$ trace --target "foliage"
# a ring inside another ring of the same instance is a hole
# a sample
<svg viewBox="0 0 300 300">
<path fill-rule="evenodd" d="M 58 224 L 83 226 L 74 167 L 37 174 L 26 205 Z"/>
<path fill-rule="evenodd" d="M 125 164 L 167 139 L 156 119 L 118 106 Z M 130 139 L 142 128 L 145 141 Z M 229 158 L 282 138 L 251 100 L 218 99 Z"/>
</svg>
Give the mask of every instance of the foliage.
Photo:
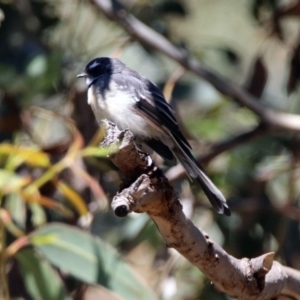
<svg viewBox="0 0 300 300">
<path fill-rule="evenodd" d="M 126 299 L 225 299 L 224 295 L 218 294 L 201 273 L 177 255 L 166 248 L 155 227 L 146 216 L 131 215 L 124 219 L 117 219 L 107 208 L 107 201 L 118 189 L 120 179 L 114 166 L 105 158 L 115 150 L 96 147 L 103 137 L 86 102 L 86 88 L 84 83 L 75 79 L 90 59 L 99 56 L 116 56 L 161 86 L 167 94 L 172 94 L 172 104 L 176 108 L 180 125 L 192 144 L 196 156 L 207 153 L 216 146 L 257 126 L 259 121 L 253 112 L 236 104 L 217 92 L 212 86 L 179 68 L 175 62 L 132 39 L 117 25 L 106 19 L 90 1 L 77 0 L 59 1 L 42 0 L 0 1 L 0 238 L 0 296 L 8 298 L 21 297 L 28 299 L 69 299 L 85 295 L 84 285 L 99 285 L 111 291 L 110 297 Z M 299 26 L 300 1 L 260 0 L 176 1 L 123 1 L 127 9 L 143 22 L 189 52 L 218 75 L 243 86 L 263 104 L 286 112 L 299 113 Z M 299 269 L 300 245 L 299 236 L 299 138 L 296 132 L 276 132 L 271 134 L 263 132 L 254 139 L 244 141 L 240 147 L 236 145 L 212 159 L 206 169 L 213 180 L 225 194 L 233 211 L 232 217 L 216 216 L 211 210 L 198 187 L 183 177 L 178 177 L 174 184 L 189 216 L 232 255 L 239 257 L 253 257 L 268 251 L 276 251 L 278 260 L 289 266 Z M 170 172 L 176 169 L 165 165 L 157 158 L 162 167 Z M 91 227 L 91 233 L 75 227 L 79 225 L 83 228 Z"/>
</svg>

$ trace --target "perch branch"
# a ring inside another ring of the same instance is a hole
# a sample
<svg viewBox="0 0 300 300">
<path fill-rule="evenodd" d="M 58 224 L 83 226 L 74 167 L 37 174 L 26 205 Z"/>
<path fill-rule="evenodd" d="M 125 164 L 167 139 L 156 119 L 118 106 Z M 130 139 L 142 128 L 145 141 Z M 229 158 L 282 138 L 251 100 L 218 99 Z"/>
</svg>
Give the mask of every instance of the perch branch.
<svg viewBox="0 0 300 300">
<path fill-rule="evenodd" d="M 296 131 L 300 131 L 300 115 L 278 112 L 264 106 L 257 99 L 241 88 L 228 80 L 223 79 L 221 76 L 215 74 L 201 65 L 197 60 L 187 53 L 187 51 L 174 45 L 168 40 L 160 34 L 156 32 L 129 13 L 115 0 L 91 0 L 105 15 L 108 18 L 118 23 L 133 38 L 142 44 L 152 48 L 164 54 L 178 63 L 186 69 L 194 73 L 214 86 L 218 91 L 234 100 L 241 105 L 246 107 L 255 113 L 266 123 L 273 127 L 285 130 Z"/>
<path fill-rule="evenodd" d="M 162 172 L 153 163 L 150 157 L 137 149 L 134 143 L 132 134 L 128 131 L 119 131 L 114 124 L 103 120 L 102 126 L 106 132 L 106 137 L 100 146 L 117 146 L 118 151 L 109 157 L 119 169 L 124 179 L 123 187 L 113 199 L 112 207 L 117 215 L 125 216 L 130 212 L 147 213 L 157 226 L 167 246 L 175 249 L 196 266 L 210 279 L 219 291 L 226 293 L 232 297 L 245 300 L 256 300 L 269 299 L 283 294 L 291 299 L 300 299 L 300 272 L 288 268 L 273 260 L 274 253 L 267 253 L 253 259 L 244 258 L 237 259 L 230 255 L 220 246 L 211 240 L 209 236 L 196 227 L 183 213 L 181 204 L 175 192 Z"/>
</svg>

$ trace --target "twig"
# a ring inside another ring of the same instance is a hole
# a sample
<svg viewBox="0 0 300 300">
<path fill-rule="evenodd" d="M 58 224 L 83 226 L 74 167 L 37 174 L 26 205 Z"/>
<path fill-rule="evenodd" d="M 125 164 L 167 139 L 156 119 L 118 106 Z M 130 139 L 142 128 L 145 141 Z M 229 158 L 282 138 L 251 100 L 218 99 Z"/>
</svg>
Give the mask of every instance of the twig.
<svg viewBox="0 0 300 300">
<path fill-rule="evenodd" d="M 267 253 L 253 259 L 244 258 L 237 259 L 230 255 L 220 246 L 210 239 L 208 235 L 199 229 L 184 215 L 179 199 L 163 173 L 154 165 L 150 157 L 136 148 L 134 143 L 132 134 L 128 131 L 119 131 L 114 124 L 104 120 L 102 124 L 106 130 L 107 134 L 100 146 L 118 146 L 118 150 L 110 159 L 120 170 L 126 181 L 122 190 L 113 198 L 112 207 L 118 216 L 125 216 L 129 212 L 147 213 L 157 226 L 167 246 L 175 249 L 201 270 L 213 283 L 219 291 L 226 293 L 232 297 L 245 300 L 257 300 L 270 299 L 279 295 L 283 294 L 294 299 L 300 299 L 300 272 L 288 268 L 273 260 L 274 253 Z"/>
<path fill-rule="evenodd" d="M 210 83 L 219 91 L 223 94 L 228 96 L 235 100 L 239 104 L 248 108 L 257 114 L 263 121 L 271 126 L 277 127 L 285 130 L 296 131 L 300 131 L 300 116 L 292 114 L 278 112 L 266 107 L 259 103 L 258 99 L 252 96 L 243 89 L 205 68 L 195 59 L 184 50 L 174 45 L 164 37 L 150 28 L 130 14 L 115 0 L 91 0 L 108 18 L 115 21 L 126 30 L 129 34 L 131 36 L 142 44 L 152 48 L 166 55 L 180 64 L 186 69 L 196 74 Z"/>
<path fill-rule="evenodd" d="M 0 220 L 0 278 L 1 282 L 0 289 L 0 299 L 6 300 L 10 300 L 9 292 L 7 276 L 7 267 L 6 248 L 6 231 L 5 226 L 2 220 Z"/>
<path fill-rule="evenodd" d="M 203 163 L 207 163 L 218 155 L 230 149 L 234 148 L 243 144 L 251 140 L 261 136 L 271 131 L 273 129 L 263 123 L 262 123 L 258 125 L 258 126 L 251 130 L 247 132 L 241 134 L 237 136 L 214 144 L 210 147 L 210 151 L 199 158 L 199 162 Z"/>
<path fill-rule="evenodd" d="M 163 91 L 163 93 L 167 102 L 170 103 L 172 96 L 173 90 L 175 86 L 175 85 L 180 78 L 184 75 L 185 71 L 185 69 L 181 67 L 177 69 L 168 80 L 165 85 Z"/>
<path fill-rule="evenodd" d="M 197 159 L 200 164 L 204 164 L 210 162 L 214 158 L 220 154 L 226 151 L 234 148 L 248 142 L 249 141 L 264 135 L 274 130 L 274 127 L 268 126 L 263 122 L 253 129 L 247 132 L 241 134 L 235 137 L 227 139 L 223 141 L 213 144 L 208 151 Z M 166 176 L 168 180 L 172 182 L 185 175 L 185 171 L 182 165 L 177 165 L 167 170 Z"/>
</svg>

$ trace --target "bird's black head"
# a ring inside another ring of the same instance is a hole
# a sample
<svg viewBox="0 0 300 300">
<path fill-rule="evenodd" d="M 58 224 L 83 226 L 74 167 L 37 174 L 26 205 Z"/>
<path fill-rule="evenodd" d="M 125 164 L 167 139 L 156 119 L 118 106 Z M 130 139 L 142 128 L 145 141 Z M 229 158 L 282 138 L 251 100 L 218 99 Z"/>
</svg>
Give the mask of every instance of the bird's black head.
<svg viewBox="0 0 300 300">
<path fill-rule="evenodd" d="M 125 67 L 125 66 L 122 62 L 117 59 L 115 59 L 107 57 L 99 57 L 101 58 L 96 58 L 90 61 L 85 68 L 85 72 L 78 75 L 76 76 L 79 77 L 83 77 L 91 79 L 94 79 L 102 75 L 116 73 L 122 71 Z"/>
<path fill-rule="evenodd" d="M 89 62 L 85 68 L 85 71 L 77 76 L 78 78 L 82 78 L 82 77 L 86 79 L 86 83 L 89 87 L 95 83 L 101 75 L 106 75 L 110 76 L 114 71 L 114 66 L 113 68 L 114 62 L 116 60 L 106 57 L 102 57 L 100 58 L 96 58 Z"/>
<path fill-rule="evenodd" d="M 107 57 L 102 57 L 100 58 L 96 58 L 89 62 L 86 67 L 85 70 L 85 72 L 89 77 L 94 78 L 104 74 L 109 74 L 113 73 L 113 66 L 112 59 L 111 59 Z"/>
<path fill-rule="evenodd" d="M 76 76 L 79 77 L 83 77 L 92 79 L 104 74 L 111 74 L 113 71 L 113 67 L 112 60 L 108 57 L 97 57 L 99 58 L 95 58 L 88 63 L 85 68 L 84 72 Z"/>
</svg>

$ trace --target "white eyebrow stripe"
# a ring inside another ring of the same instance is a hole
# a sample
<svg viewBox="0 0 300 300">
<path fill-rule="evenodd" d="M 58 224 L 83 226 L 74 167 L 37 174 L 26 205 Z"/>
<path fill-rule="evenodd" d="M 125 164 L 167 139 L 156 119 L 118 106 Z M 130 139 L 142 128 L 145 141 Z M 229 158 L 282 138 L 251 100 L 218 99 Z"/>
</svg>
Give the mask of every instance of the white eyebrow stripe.
<svg viewBox="0 0 300 300">
<path fill-rule="evenodd" d="M 92 65 L 91 64 L 90 68 L 93 68 L 97 66 L 98 65 L 100 64 L 96 61 L 94 61 Z"/>
</svg>

